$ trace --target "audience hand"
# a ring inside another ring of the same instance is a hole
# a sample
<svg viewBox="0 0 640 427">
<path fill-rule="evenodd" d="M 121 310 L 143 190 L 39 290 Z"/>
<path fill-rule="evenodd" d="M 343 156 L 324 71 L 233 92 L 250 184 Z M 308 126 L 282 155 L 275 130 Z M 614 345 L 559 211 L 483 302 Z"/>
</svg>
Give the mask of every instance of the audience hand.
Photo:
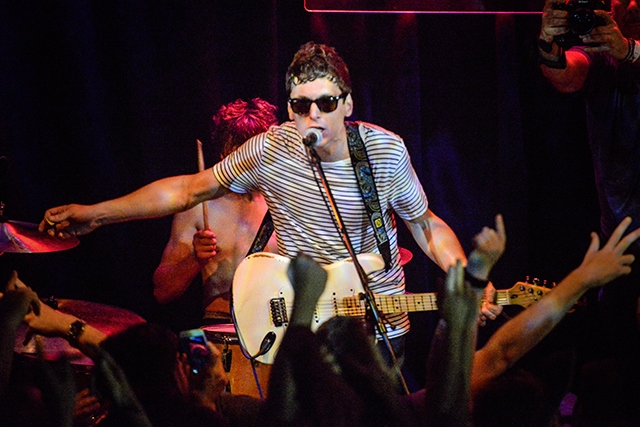
<svg viewBox="0 0 640 427">
<path fill-rule="evenodd" d="M 474 249 L 469 256 L 466 269 L 469 274 L 476 278 L 483 280 L 487 280 L 491 269 L 492 269 L 504 252 L 506 244 L 506 234 L 503 217 L 499 214 L 495 218 L 495 230 L 485 226 L 473 239 Z"/>
<path fill-rule="evenodd" d="M 5 287 L 5 292 L 0 294 L 0 304 L 1 308 L 0 313 L 4 322 L 11 322 L 13 326 L 17 327 L 22 321 L 25 315 L 32 313 L 39 314 L 41 310 L 41 304 L 36 293 L 21 282 L 18 277 L 17 272 L 13 271 L 11 276 Z"/>
<path fill-rule="evenodd" d="M 75 399 L 75 404 L 73 412 L 74 426 L 79 427 L 89 427 L 94 426 L 101 422 L 107 415 L 106 405 L 103 405 L 97 397 L 91 393 L 90 389 L 86 388 L 77 393 Z"/>
<path fill-rule="evenodd" d="M 40 303 L 36 294 L 30 289 L 24 286 L 19 286 L 18 281 L 17 274 L 14 270 L 6 285 L 5 292 L 0 294 L 0 399 L 7 393 L 11 392 L 8 388 L 9 381 L 11 376 L 15 341 L 18 329 L 26 313 L 40 310 Z"/>
<path fill-rule="evenodd" d="M 111 411 L 118 413 L 119 418 L 125 418 L 132 426 L 143 427 L 151 427 L 151 424 L 137 397 L 131 388 L 127 379 L 121 368 L 106 351 L 99 347 L 91 345 L 88 345 L 92 357 L 95 363 L 97 386 L 99 390 L 111 403 Z"/>
<path fill-rule="evenodd" d="M 24 316 L 23 321 L 29 328 L 27 335 L 28 337 L 33 334 L 37 334 L 48 337 L 66 337 L 69 329 L 69 325 L 77 319 L 75 316 L 55 310 L 51 307 L 45 304 L 41 304 L 39 312 L 31 311 Z"/>
<path fill-rule="evenodd" d="M 59 421 L 57 425 L 71 427 L 73 424 L 73 418 L 75 403 L 75 380 L 69 358 L 63 357 L 56 360 L 45 360 L 43 357 L 43 349 L 40 341 L 36 340 L 36 346 L 38 357 L 36 373 L 38 386 L 41 391 L 43 400 L 51 412 L 50 418 Z"/>
<path fill-rule="evenodd" d="M 287 272 L 287 275 L 295 292 L 294 307 L 291 318 L 291 323 L 303 326 L 309 326 L 313 318 L 313 314 L 316 305 L 325 288 L 328 274 L 320 265 L 307 255 L 300 253 L 290 262 Z"/>
<path fill-rule="evenodd" d="M 190 366 L 189 359 L 183 352 L 180 356 L 177 375 L 179 376 L 180 385 L 184 393 L 188 395 L 202 406 L 217 410 L 216 401 L 224 391 L 228 384 L 229 380 L 222 363 L 222 355 L 220 350 L 210 342 L 208 342 L 209 354 L 206 367 L 198 373 L 194 374 Z"/>
<path fill-rule="evenodd" d="M 503 254 L 506 246 L 506 232 L 503 218 L 499 213 L 495 218 L 495 230 L 485 226 L 473 239 L 474 249 L 469 256 L 466 271 L 474 277 L 483 280 L 487 280 L 491 270 Z M 495 320 L 498 315 L 502 312 L 503 307 L 494 303 L 495 299 L 495 287 L 490 282 L 484 290 L 484 299 L 478 321 L 480 325 L 485 325 L 487 320 Z"/>
<path fill-rule="evenodd" d="M 444 288 L 442 293 L 444 298 L 439 298 L 440 309 L 442 318 L 446 321 L 448 326 L 453 334 L 459 333 L 467 329 L 474 321 L 478 314 L 479 298 L 478 291 L 467 285 L 464 279 L 464 268 L 459 261 L 458 263 L 450 268 L 447 274 Z"/>
<path fill-rule="evenodd" d="M 596 287 L 601 286 L 611 281 L 620 276 L 629 274 L 631 271 L 631 265 L 635 259 L 632 254 L 623 254 L 634 241 L 640 237 L 640 228 L 633 231 L 624 237 L 622 237 L 632 221 L 630 217 L 626 217 L 617 227 L 614 231 L 606 244 L 600 249 L 600 239 L 596 233 L 591 233 L 591 243 L 580 266 L 570 274 L 578 274 L 588 287 Z"/>
</svg>

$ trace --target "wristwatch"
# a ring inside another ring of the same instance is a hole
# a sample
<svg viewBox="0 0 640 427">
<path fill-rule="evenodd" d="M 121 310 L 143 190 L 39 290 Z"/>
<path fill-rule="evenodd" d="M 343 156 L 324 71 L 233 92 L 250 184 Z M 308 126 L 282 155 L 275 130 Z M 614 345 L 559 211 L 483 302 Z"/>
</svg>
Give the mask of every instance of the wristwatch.
<svg viewBox="0 0 640 427">
<path fill-rule="evenodd" d="M 553 42 L 550 43 L 545 40 L 539 37 L 538 42 L 538 46 L 543 52 L 547 53 L 551 53 L 553 49 Z"/>
<path fill-rule="evenodd" d="M 77 344 L 80 337 L 84 332 L 86 324 L 80 320 L 76 320 L 69 325 L 68 334 L 68 341 L 72 344 Z"/>
</svg>

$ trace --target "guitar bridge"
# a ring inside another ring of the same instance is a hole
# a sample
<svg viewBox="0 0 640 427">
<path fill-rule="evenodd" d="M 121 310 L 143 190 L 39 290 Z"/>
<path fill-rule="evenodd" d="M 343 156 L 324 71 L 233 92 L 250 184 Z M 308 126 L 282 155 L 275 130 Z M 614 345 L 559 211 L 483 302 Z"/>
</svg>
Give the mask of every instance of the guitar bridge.
<svg viewBox="0 0 640 427">
<path fill-rule="evenodd" d="M 274 298 L 269 301 L 272 320 L 275 326 L 282 326 L 288 323 L 288 317 L 286 307 L 285 299 L 281 297 L 282 298 Z"/>
</svg>

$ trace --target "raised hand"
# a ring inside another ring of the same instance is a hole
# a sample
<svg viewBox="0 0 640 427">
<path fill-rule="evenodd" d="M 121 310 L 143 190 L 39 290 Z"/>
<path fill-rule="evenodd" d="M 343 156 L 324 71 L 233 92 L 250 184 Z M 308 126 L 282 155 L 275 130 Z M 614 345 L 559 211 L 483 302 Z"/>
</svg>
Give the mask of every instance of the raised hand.
<svg viewBox="0 0 640 427">
<path fill-rule="evenodd" d="M 12 370 L 13 354 L 15 340 L 18 328 L 21 323 L 23 318 L 28 312 L 40 312 L 40 303 L 38 299 L 37 294 L 25 286 L 21 286 L 15 270 L 11 276 L 6 285 L 4 293 L 0 293 L 0 331 L 2 331 L 0 338 L 0 399 L 8 392 L 7 388 Z"/>
<path fill-rule="evenodd" d="M 485 226 L 473 239 L 474 249 L 469 256 L 467 266 L 467 272 L 478 279 L 487 280 L 490 271 L 504 252 L 506 244 L 506 233 L 503 218 L 499 213 L 495 218 L 495 230 Z"/>
<path fill-rule="evenodd" d="M 452 333 L 458 333 L 463 330 L 468 329 L 478 315 L 479 300 L 480 296 L 476 290 L 466 284 L 464 278 L 464 269 L 459 262 L 451 267 L 447 273 L 445 284 L 442 294 L 442 298 L 438 297 L 438 303 L 440 307 L 441 316 L 447 323 Z"/>
<path fill-rule="evenodd" d="M 6 316 L 12 317 L 13 322 L 17 327 L 22 321 L 24 316 L 31 313 L 38 315 L 41 309 L 41 304 L 36 293 L 21 282 L 16 271 L 13 271 L 5 287 L 5 292 L 0 294 L 0 305 L 2 308 L 2 318 L 6 321 L 10 320 Z"/>
<path fill-rule="evenodd" d="M 495 230 L 485 226 L 473 239 L 474 249 L 469 256 L 466 269 L 469 274 L 474 277 L 481 280 L 488 280 L 489 274 L 492 269 L 504 252 L 506 245 L 506 232 L 503 218 L 499 213 L 495 218 Z M 502 312 L 503 307 L 494 303 L 495 295 L 495 289 L 492 283 L 489 283 L 484 291 L 484 300 L 478 321 L 481 326 L 485 325 L 487 320 L 495 320 L 498 315 Z"/>
<path fill-rule="evenodd" d="M 316 305 L 325 288 L 328 274 L 320 265 L 307 255 L 301 253 L 291 260 L 287 271 L 287 275 L 292 284 L 295 293 L 294 302 L 294 307 L 291 318 L 291 323 L 300 325 L 309 326 L 313 318 L 313 314 Z"/>
<path fill-rule="evenodd" d="M 100 347 L 94 346 L 87 346 L 90 350 L 91 356 L 95 363 L 98 390 L 112 403 L 112 412 L 117 414 L 118 418 L 127 421 L 129 426 L 142 427 L 152 426 L 143 408 L 135 394 L 131 388 L 127 379 L 122 369 L 108 353 Z"/>
<path fill-rule="evenodd" d="M 36 364 L 37 385 L 41 391 L 43 400 L 51 412 L 50 415 L 51 419 L 58 421 L 56 425 L 72 427 L 75 403 L 75 380 L 73 374 L 73 370 L 70 363 L 70 359 L 63 357 L 57 360 L 44 360 L 42 346 L 36 341 L 36 347 L 38 354 L 38 360 Z"/>
<path fill-rule="evenodd" d="M 600 239 L 596 233 L 591 233 L 591 242 L 581 265 L 570 274 L 579 274 L 589 287 L 595 287 L 603 285 L 611 281 L 620 276 L 629 274 L 631 271 L 631 265 L 635 259 L 634 255 L 624 253 L 627 249 L 634 241 L 640 237 L 640 228 L 637 229 L 622 237 L 632 221 L 630 217 L 626 217 L 616 228 L 607 242 L 601 249 L 600 246 Z"/>
</svg>

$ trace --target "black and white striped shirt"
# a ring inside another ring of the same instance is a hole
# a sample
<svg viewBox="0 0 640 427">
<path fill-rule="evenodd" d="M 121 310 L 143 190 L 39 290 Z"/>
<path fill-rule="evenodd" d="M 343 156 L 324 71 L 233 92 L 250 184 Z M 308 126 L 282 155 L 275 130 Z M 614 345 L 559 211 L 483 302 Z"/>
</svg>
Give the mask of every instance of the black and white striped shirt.
<svg viewBox="0 0 640 427">
<path fill-rule="evenodd" d="M 279 254 L 292 258 L 301 250 L 321 264 L 329 264 L 348 258 L 349 254 L 333 221 L 324 191 L 309 159 L 301 137 L 293 122 L 286 122 L 250 139 L 233 153 L 213 167 L 213 171 L 220 184 L 237 193 L 258 191 L 263 194 L 274 221 Z M 374 293 L 391 295 L 405 293 L 404 273 L 399 263 L 397 235 L 393 212 L 406 220 L 414 219 L 426 213 L 428 204 L 426 196 L 411 164 L 405 145 L 400 137 L 379 127 L 361 122 L 358 127 L 368 154 L 391 247 L 392 265 L 388 272 L 383 270 L 371 274 L 370 287 Z M 356 253 L 379 253 L 373 229 L 366 211 L 350 158 L 334 162 L 323 162 L 322 166 L 348 234 Z M 394 327 L 387 330 L 390 338 L 402 335 L 410 328 L 407 314 L 386 316 Z"/>
</svg>

